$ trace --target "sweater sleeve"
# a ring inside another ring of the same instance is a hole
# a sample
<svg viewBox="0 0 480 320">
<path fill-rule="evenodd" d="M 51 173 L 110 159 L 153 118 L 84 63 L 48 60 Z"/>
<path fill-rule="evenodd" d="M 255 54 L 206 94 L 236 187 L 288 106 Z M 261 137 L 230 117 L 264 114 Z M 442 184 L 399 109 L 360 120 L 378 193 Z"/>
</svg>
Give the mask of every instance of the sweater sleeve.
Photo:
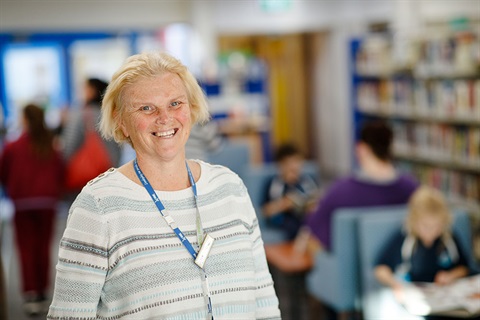
<svg viewBox="0 0 480 320">
<path fill-rule="evenodd" d="M 85 191 L 88 188 L 84 188 L 71 207 L 65 231 L 60 243 L 53 300 L 48 313 L 47 319 L 97 319 L 97 310 L 108 269 L 108 233 L 107 224 L 97 198 Z"/>
<path fill-rule="evenodd" d="M 252 219 L 252 230 L 251 234 L 252 252 L 254 259 L 255 277 L 257 285 L 255 293 L 257 310 L 256 308 L 256 319 L 280 319 L 279 302 L 275 292 L 271 275 L 268 268 L 263 242 L 261 237 L 261 233 L 255 211 L 250 199 L 248 199 L 249 205 L 250 216 Z"/>
<path fill-rule="evenodd" d="M 333 190 L 329 190 L 320 201 L 316 209 L 307 219 L 307 224 L 310 230 L 317 239 L 321 242 L 325 249 L 330 251 L 332 246 L 331 241 L 331 225 L 332 215 L 334 211 L 337 207 L 335 203 L 337 196 Z"/>
</svg>

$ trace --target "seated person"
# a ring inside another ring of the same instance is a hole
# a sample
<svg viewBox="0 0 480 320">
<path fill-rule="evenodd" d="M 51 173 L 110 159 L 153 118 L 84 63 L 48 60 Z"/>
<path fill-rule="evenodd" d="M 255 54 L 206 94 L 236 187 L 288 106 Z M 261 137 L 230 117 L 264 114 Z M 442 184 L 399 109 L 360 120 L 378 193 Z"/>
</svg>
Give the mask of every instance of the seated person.
<svg viewBox="0 0 480 320">
<path fill-rule="evenodd" d="M 307 208 L 313 201 L 318 192 L 318 186 L 314 179 L 308 175 L 302 174 L 303 158 L 301 154 L 297 148 L 290 144 L 285 144 L 280 146 L 276 152 L 275 157 L 279 170 L 279 174 L 273 177 L 268 185 L 266 197 L 262 210 L 266 218 L 267 225 L 283 230 L 287 239 L 291 240 L 295 238 L 301 225 L 302 225 Z"/>
<path fill-rule="evenodd" d="M 429 187 L 422 186 L 413 194 L 409 203 L 409 210 L 405 222 L 405 228 L 394 235 L 384 248 L 377 261 L 374 273 L 379 282 L 391 288 L 395 297 L 399 302 L 403 302 L 405 282 L 432 282 L 442 285 L 449 284 L 462 277 L 469 275 L 469 271 L 466 258 L 455 236 L 451 232 L 452 216 L 441 192 Z"/>
<path fill-rule="evenodd" d="M 315 211 L 310 214 L 307 223 L 309 231 L 313 236 L 309 246 L 313 249 L 323 248 L 330 251 L 331 243 L 331 227 L 332 215 L 336 209 L 346 207 L 362 207 L 388 205 L 405 204 L 418 185 L 415 179 L 408 175 L 398 173 L 391 161 L 391 148 L 393 133 L 390 127 L 383 121 L 368 122 L 362 127 L 359 140 L 356 145 L 355 150 L 360 169 L 353 174 L 338 180 L 325 192 Z"/>
</svg>

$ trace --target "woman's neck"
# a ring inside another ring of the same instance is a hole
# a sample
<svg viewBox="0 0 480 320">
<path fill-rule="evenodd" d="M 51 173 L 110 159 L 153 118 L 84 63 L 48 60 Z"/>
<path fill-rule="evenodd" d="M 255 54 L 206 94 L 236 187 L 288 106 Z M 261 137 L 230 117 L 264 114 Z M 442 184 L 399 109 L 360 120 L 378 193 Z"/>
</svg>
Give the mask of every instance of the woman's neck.
<svg viewBox="0 0 480 320">
<path fill-rule="evenodd" d="M 372 159 L 369 161 L 365 161 L 361 166 L 362 172 L 372 179 L 381 181 L 385 181 L 394 179 L 396 175 L 396 171 L 393 165 L 389 162 L 381 161 L 376 159 Z"/>
<path fill-rule="evenodd" d="M 153 162 L 139 157 L 137 159 L 138 165 L 145 176 L 155 190 L 168 191 L 176 191 L 185 189 L 190 187 L 191 183 L 187 171 L 185 159 L 165 162 L 166 161 L 157 161 Z M 142 185 L 135 172 L 132 161 L 121 167 L 119 171 L 138 184 Z M 189 162 L 189 165 L 196 182 L 200 175 L 200 169 L 198 164 L 194 162 Z"/>
</svg>

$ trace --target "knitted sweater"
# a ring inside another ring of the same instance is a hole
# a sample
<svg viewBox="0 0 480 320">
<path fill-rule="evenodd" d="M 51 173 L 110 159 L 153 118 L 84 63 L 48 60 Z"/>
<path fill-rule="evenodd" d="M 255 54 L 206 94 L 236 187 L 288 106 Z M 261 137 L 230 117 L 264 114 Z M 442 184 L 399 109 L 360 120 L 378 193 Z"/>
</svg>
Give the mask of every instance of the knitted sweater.
<svg viewBox="0 0 480 320">
<path fill-rule="evenodd" d="M 71 207 L 66 228 L 60 246 L 54 295 L 47 319 L 205 319 L 208 312 L 202 287 L 201 270 L 194 264 L 194 260 L 162 217 L 144 187 L 136 184 L 115 169 L 110 169 L 106 174 L 91 181 L 81 192 Z M 212 165 L 199 161 L 201 168 L 201 176 L 197 182 L 198 204 L 204 230 L 215 239 L 205 266 L 208 279 L 215 319 L 280 319 L 280 313 L 272 279 L 268 269 L 256 215 L 244 184 L 238 176 L 225 167 Z M 172 192 L 156 191 L 166 209 L 192 244 L 197 247 L 195 218 L 196 212 L 192 188 Z"/>
</svg>

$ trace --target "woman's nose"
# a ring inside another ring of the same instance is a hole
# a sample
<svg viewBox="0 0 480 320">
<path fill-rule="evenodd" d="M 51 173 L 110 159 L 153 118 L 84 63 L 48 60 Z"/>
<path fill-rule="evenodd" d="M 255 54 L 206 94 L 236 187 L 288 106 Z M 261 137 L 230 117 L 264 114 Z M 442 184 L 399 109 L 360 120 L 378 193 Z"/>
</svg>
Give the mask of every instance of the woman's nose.
<svg viewBox="0 0 480 320">
<path fill-rule="evenodd" d="M 157 121 L 163 124 L 168 123 L 168 120 L 169 122 L 171 116 L 170 115 L 169 111 L 166 109 L 160 108 L 158 111 L 157 117 Z"/>
</svg>

